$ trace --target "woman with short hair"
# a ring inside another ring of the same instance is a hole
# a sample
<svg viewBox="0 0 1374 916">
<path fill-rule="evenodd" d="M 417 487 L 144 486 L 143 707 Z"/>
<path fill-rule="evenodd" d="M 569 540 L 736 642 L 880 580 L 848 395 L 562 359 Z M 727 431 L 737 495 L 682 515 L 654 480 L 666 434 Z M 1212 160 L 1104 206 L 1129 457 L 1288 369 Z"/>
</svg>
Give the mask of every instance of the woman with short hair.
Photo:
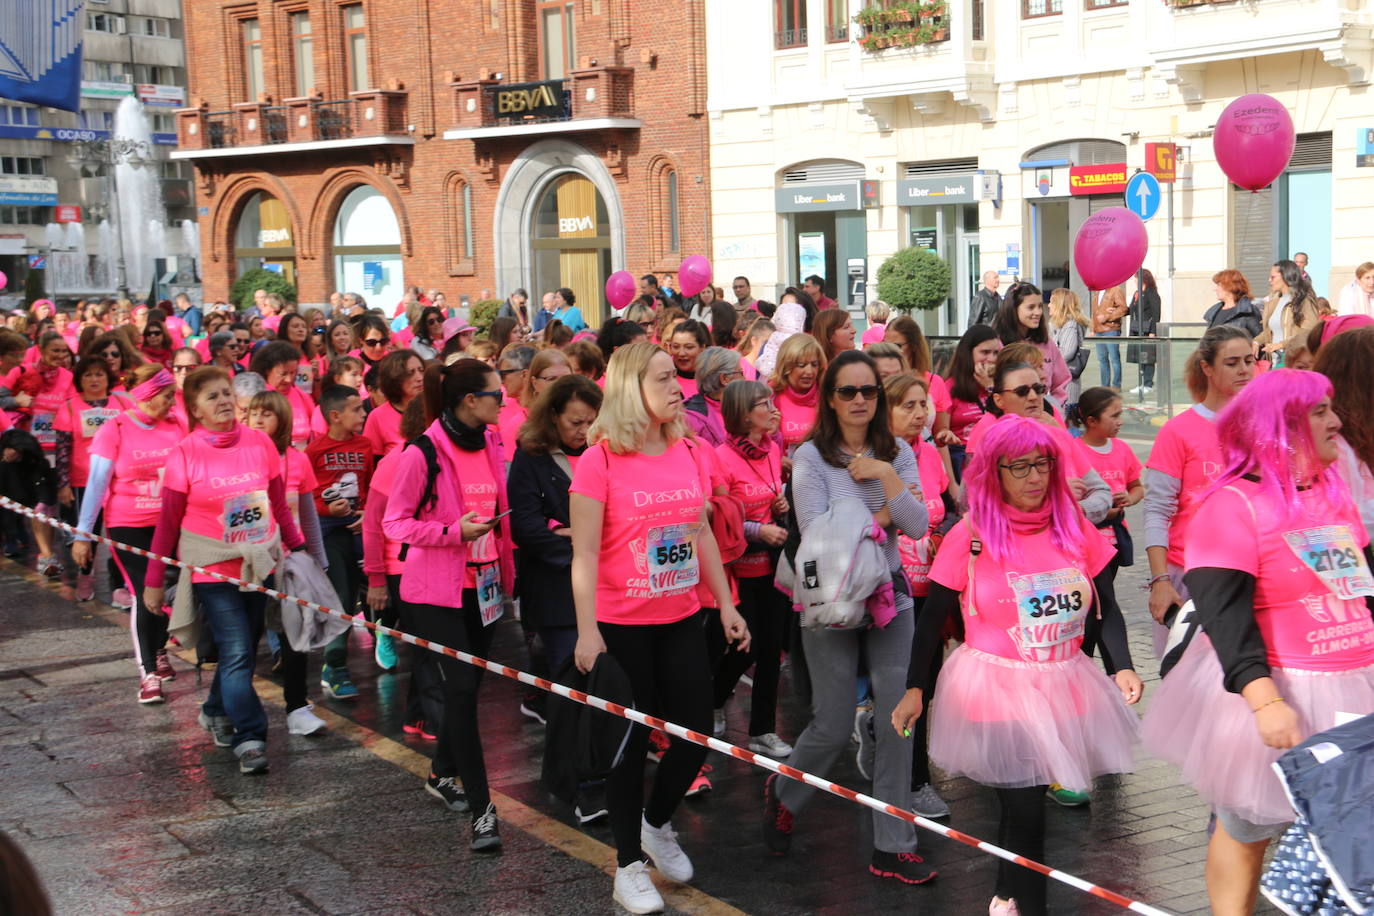
<svg viewBox="0 0 1374 916">
<path fill-rule="evenodd" d="M 1262 330 L 1263 313 L 1259 306 L 1250 298 L 1251 292 L 1248 281 L 1240 271 L 1228 268 L 1217 272 L 1212 277 L 1217 302 L 1204 313 L 1203 321 L 1209 328 L 1227 325 L 1235 325 L 1252 337 L 1257 337 Z"/>
<path fill-rule="evenodd" d="M 722 415 L 721 397 L 724 391 L 731 382 L 742 377 L 740 369 L 740 358 L 737 352 L 720 347 L 708 347 L 699 354 L 696 363 L 697 392 L 685 400 L 686 421 L 694 436 L 715 448 L 725 442 L 728 434 Z"/>
<path fill-rule="evenodd" d="M 425 369 L 423 361 L 415 351 L 407 349 L 389 353 L 377 365 L 378 387 L 385 400 L 368 415 L 363 433 L 372 443 L 375 457 L 379 459 L 401 444 L 400 427 L 401 416 L 406 406 L 423 391 Z"/>
</svg>

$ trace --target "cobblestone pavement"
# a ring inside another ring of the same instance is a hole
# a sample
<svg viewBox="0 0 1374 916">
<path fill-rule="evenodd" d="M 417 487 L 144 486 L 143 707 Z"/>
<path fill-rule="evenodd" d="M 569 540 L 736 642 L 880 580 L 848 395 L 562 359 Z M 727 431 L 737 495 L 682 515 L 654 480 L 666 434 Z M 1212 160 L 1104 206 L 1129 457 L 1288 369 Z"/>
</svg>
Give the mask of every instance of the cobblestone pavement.
<svg viewBox="0 0 1374 916">
<path fill-rule="evenodd" d="M 322 699 L 313 683 L 310 692 L 331 730 L 317 739 L 287 736 L 279 687 L 266 675 L 258 683 L 271 718 L 268 777 L 240 777 L 229 751 L 216 749 L 194 719 L 208 684 L 181 658 L 165 706 L 139 707 L 128 632 L 119 614 L 101 603 L 73 605 L 70 590 L 3 560 L 0 576 L 0 828 L 16 837 L 35 862 L 60 914 L 167 913 L 387 913 L 581 914 L 618 912 L 610 900 L 611 838 L 604 823 L 578 830 L 569 810 L 549 798 L 537 782 L 543 729 L 519 714 L 520 686 L 490 675 L 483 687 L 482 724 L 505 850 L 496 857 L 467 851 L 467 817 L 449 813 L 422 791 L 428 746 L 400 730 L 408 674 L 379 674 L 369 652 L 354 644 L 349 664 L 362 696 L 355 704 Z M 984 913 L 997 860 L 938 836 L 922 834 L 921 851 L 941 872 L 931 885 L 912 889 L 879 881 L 866 872 L 870 814 L 836 798 L 820 796 L 799 822 L 792 855 L 768 856 L 760 838 L 762 772 L 712 754 L 714 791 L 685 802 L 673 821 L 699 875 L 690 888 L 663 884 L 671 912 L 714 914 Z M 1142 758 L 1135 774 L 1099 781 L 1089 808 L 1065 809 L 1049 804 L 1047 861 L 1056 867 L 1178 913 L 1206 913 L 1203 873 L 1206 810 L 1167 766 Z M 996 839 L 996 805 L 990 791 L 957 778 L 938 784 L 954 811 L 950 824 L 979 837 Z M 1140 590 L 1146 566 L 1123 569 L 1117 586 L 1131 621 L 1132 647 L 1149 694 L 1154 664 Z M 1052 881 L 1051 908 L 1055 914 L 1102 914 L 1122 911 Z M 522 667 L 527 660 L 517 624 L 502 621 L 493 656 Z M 805 723 L 805 715 L 785 683 L 779 731 L 791 739 Z M 729 706 L 729 740 L 746 741 L 748 689 L 742 688 Z M 867 790 L 848 754 L 831 778 Z"/>
</svg>

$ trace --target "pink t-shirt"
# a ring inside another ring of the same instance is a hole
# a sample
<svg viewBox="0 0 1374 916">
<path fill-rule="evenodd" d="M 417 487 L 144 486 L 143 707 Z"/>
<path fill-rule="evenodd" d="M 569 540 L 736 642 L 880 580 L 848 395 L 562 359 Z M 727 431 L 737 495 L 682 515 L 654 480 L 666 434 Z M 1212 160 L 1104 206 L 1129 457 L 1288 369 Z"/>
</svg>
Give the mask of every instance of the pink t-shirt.
<svg viewBox="0 0 1374 916">
<path fill-rule="evenodd" d="M 90 464 L 89 453 L 92 442 L 102 426 L 132 405 L 127 397 L 115 394 L 107 398 L 105 407 L 94 407 L 79 396 L 71 398 L 60 407 L 53 421 L 54 430 L 72 434 L 71 463 L 69 471 L 70 485 L 74 487 L 83 487 L 87 484 Z"/>
<path fill-rule="evenodd" d="M 731 495 L 742 501 L 746 520 L 773 525 L 772 503 L 783 490 L 781 475 L 781 454 L 775 442 L 768 440 L 764 443 L 769 451 L 761 459 L 749 460 L 727 442 L 715 447 L 715 465 L 716 473 Z M 769 554 L 765 551 L 751 549 L 731 564 L 730 569 L 736 576 L 749 577 L 771 575 L 773 570 Z"/>
<path fill-rule="evenodd" d="M 498 416 L 498 428 L 502 441 L 504 459 L 507 463 L 511 462 L 518 445 L 518 434 L 528 415 L 527 409 L 512 397 L 507 396 L 503 402 Z"/>
<path fill-rule="evenodd" d="M 986 414 L 982 404 L 955 399 L 951 395 L 950 428 L 966 446 L 970 434 L 973 428 L 982 418 Z"/>
<path fill-rule="evenodd" d="M 295 448 L 289 448 L 279 461 L 279 466 L 284 472 L 284 484 L 286 499 L 294 520 L 300 527 L 300 504 L 302 499 L 311 499 L 318 484 L 311 460 L 305 453 Z"/>
<path fill-rule="evenodd" d="M 952 408 L 952 399 L 946 381 L 932 372 L 927 372 L 926 379 L 928 384 L 929 402 L 932 413 L 950 413 Z"/>
<path fill-rule="evenodd" d="M 696 378 L 686 378 L 680 375 L 676 378 L 683 394 L 684 400 L 692 397 L 698 393 L 698 384 Z"/>
<path fill-rule="evenodd" d="M 121 414 L 103 424 L 91 443 L 89 454 L 113 461 L 113 470 L 104 505 L 106 527 L 155 527 L 161 510 L 164 469 L 171 453 L 185 437 L 185 430 L 174 420 L 167 418 L 150 428 L 143 427 L 127 414 Z"/>
<path fill-rule="evenodd" d="M 883 342 L 885 338 L 886 325 L 882 323 L 876 323 L 868 326 L 864 331 L 860 339 L 860 344 L 862 348 L 866 348 L 872 344 Z"/>
<path fill-rule="evenodd" d="M 668 624 L 695 614 L 700 608 L 696 587 L 701 575 L 696 535 L 704 520 L 703 510 L 709 490 L 710 469 L 693 452 L 707 450 L 691 447 L 681 439 L 661 455 L 651 457 L 640 454 L 614 455 L 603 442 L 588 449 L 577 465 L 570 491 L 604 504 L 602 539 L 599 556 L 596 598 L 597 620 L 613 624 Z"/>
<path fill-rule="evenodd" d="M 309 396 L 293 384 L 286 390 L 285 395 L 292 409 L 292 424 L 291 445 L 297 449 L 304 449 L 309 443 L 312 437 L 311 418 L 316 406 Z"/>
<path fill-rule="evenodd" d="M 164 486 L 187 494 L 187 505 L 182 525 L 188 532 L 227 543 L 259 543 L 271 540 L 278 530 L 268 495 L 271 480 L 280 477 L 281 459 L 270 439 L 260 431 L 244 428 L 237 446 L 230 448 L 216 448 L 199 435 L 189 435 L 173 449 L 167 459 Z M 238 578 L 243 561 L 235 559 L 211 565 L 207 570 Z M 218 580 L 195 572 L 192 582 L 214 582 Z"/>
<path fill-rule="evenodd" d="M 1126 492 L 1130 484 L 1139 480 L 1143 467 L 1128 444 L 1116 438 L 1108 439 L 1108 452 L 1104 454 L 1086 443 L 1081 438 L 1072 440 L 1075 447 L 1083 458 L 1104 479 L 1113 495 Z M 1116 533 L 1111 527 L 1099 529 L 1112 545 L 1116 545 Z"/>
<path fill-rule="evenodd" d="M 368 413 L 363 433 L 372 443 L 374 455 L 381 458 L 403 442 L 400 431 L 401 415 L 390 402 L 385 402 Z"/>
<path fill-rule="evenodd" d="M 56 439 L 54 424 L 56 414 L 68 399 L 76 395 L 76 390 L 71 372 L 65 369 L 59 369 L 52 383 L 39 392 L 33 399 L 30 409 L 30 431 L 38 441 L 45 452 L 56 450 Z"/>
<path fill-rule="evenodd" d="M 917 540 L 900 533 L 898 543 L 902 566 L 912 587 L 913 596 L 926 596 L 929 592 L 929 577 L 931 562 L 931 547 L 930 532 L 934 532 L 944 520 L 946 512 L 942 495 L 949 485 L 949 479 L 940 454 L 930 442 L 919 441 L 912 445 L 917 461 L 922 498 L 929 516 L 929 533 Z"/>
<path fill-rule="evenodd" d="M 490 462 L 485 450 L 471 452 L 458 448 L 452 448 L 452 454 L 455 460 L 458 477 L 462 482 L 464 505 L 467 511 L 476 511 L 482 520 L 496 515 L 498 494 L 497 483 L 492 474 Z M 468 544 L 467 563 L 464 578 L 464 588 L 477 588 L 477 567 L 497 562 L 499 558 L 495 529 Z"/>
<path fill-rule="evenodd" d="M 1345 671 L 1374 664 L 1374 624 L 1363 596 L 1374 594 L 1374 580 L 1362 552 L 1369 539 L 1354 507 L 1347 499 L 1334 509 L 1314 490 L 1300 491 L 1301 509 L 1291 521 L 1281 522 L 1284 513 L 1267 501 L 1258 484 L 1242 479 L 1207 495 L 1195 505 L 1185 544 L 1186 569 L 1210 567 L 1238 570 L 1255 576 L 1254 613 L 1271 665 L 1313 671 Z"/>
<path fill-rule="evenodd" d="M 806 438 L 814 422 L 817 410 L 816 405 L 801 402 L 789 386 L 775 396 L 775 403 L 781 414 L 781 423 L 780 430 L 789 456 Z M 815 393 L 814 388 L 808 395 Z"/>
<path fill-rule="evenodd" d="M 1041 418 L 1042 424 L 1059 446 L 1067 476 L 1071 478 L 1082 477 L 1092 468 L 1083 457 L 1073 439 L 1055 418 L 1047 414 Z M 976 452 L 981 439 L 1001 417 L 988 413 L 970 431 L 967 441 L 967 450 L 970 455 Z"/>
<path fill-rule="evenodd" d="M 1033 534 L 1014 536 L 1021 558 L 1016 561 L 995 561 L 986 549 L 973 561 L 974 583 L 969 587 L 970 532 L 968 519 L 958 522 L 945 539 L 930 570 L 930 580 L 962 593 L 967 646 L 1005 658 L 1040 662 L 1069 660 L 1079 652 L 1088 615 L 1094 612 L 1094 591 L 1091 581 L 1114 557 L 1114 551 L 1084 516 L 1078 516 L 1085 548 L 1082 555 L 1071 555 L 1056 548 L 1049 528 Z"/>
<path fill-rule="evenodd" d="M 1184 566 L 1184 537 L 1201 495 L 1215 483 L 1223 470 L 1223 458 L 1213 422 L 1198 412 L 1198 404 L 1164 423 L 1148 456 L 1146 467 L 1171 476 L 1181 481 L 1177 510 L 1169 525 L 1167 562 L 1178 567 Z"/>
</svg>

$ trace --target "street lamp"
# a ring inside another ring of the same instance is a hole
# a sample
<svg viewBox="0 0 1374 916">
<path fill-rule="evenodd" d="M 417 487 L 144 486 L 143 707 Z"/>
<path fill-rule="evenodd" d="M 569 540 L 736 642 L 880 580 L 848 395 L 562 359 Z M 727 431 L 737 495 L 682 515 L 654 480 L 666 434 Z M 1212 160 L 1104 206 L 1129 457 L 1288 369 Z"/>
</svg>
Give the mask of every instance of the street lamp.
<svg viewBox="0 0 1374 916">
<path fill-rule="evenodd" d="M 106 139 L 80 140 L 72 142 L 66 159 L 76 167 L 85 162 L 97 162 L 108 167 L 111 184 L 108 195 L 111 221 L 118 241 L 117 268 L 117 287 L 120 298 L 129 299 L 123 235 L 119 217 L 118 202 L 118 167 L 125 163 L 136 169 L 140 169 L 152 163 L 150 143 L 144 141 L 118 137 Z"/>
</svg>

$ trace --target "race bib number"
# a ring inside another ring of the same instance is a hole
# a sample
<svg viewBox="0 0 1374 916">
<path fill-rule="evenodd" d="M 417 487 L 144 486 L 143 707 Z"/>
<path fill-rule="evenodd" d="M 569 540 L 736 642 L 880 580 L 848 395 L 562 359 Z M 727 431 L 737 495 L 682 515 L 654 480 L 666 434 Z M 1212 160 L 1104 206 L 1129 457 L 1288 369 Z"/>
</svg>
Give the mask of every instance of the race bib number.
<svg viewBox="0 0 1374 916">
<path fill-rule="evenodd" d="M 296 375 L 295 382 L 296 387 L 305 394 L 310 394 L 313 390 L 313 371 L 301 365 Z"/>
<path fill-rule="evenodd" d="M 498 563 L 492 563 L 478 567 L 476 577 L 476 586 L 478 597 L 480 618 L 483 626 L 489 626 L 503 615 L 503 606 Z"/>
<path fill-rule="evenodd" d="M 56 434 L 53 427 L 54 413 L 35 413 L 32 417 L 30 432 L 40 444 L 46 448 L 54 447 L 56 443 Z"/>
<path fill-rule="evenodd" d="M 224 542 L 229 543 L 257 543 L 266 539 L 270 531 L 271 519 L 267 492 L 259 490 L 231 497 L 225 503 L 223 519 L 224 529 Z"/>
<path fill-rule="evenodd" d="M 1284 538 L 1290 549 L 1309 570 L 1316 574 L 1337 598 L 1348 600 L 1374 595 L 1374 580 L 1361 550 L 1347 525 L 1332 525 L 1285 533 Z"/>
<path fill-rule="evenodd" d="M 1024 648 L 1048 648 L 1084 636 L 1084 623 L 1091 600 L 1090 584 L 1080 571 L 1072 568 L 1012 578 L 1010 584 L 1016 600 L 1018 614 L 1017 641 Z"/>
<path fill-rule="evenodd" d="M 646 540 L 650 592 L 655 595 L 679 592 L 687 588 L 696 586 L 700 578 L 699 561 L 697 553 L 696 535 L 699 529 L 698 524 L 680 524 L 654 528 L 649 531 Z"/>
<path fill-rule="evenodd" d="M 118 415 L 118 411 L 105 408 L 91 408 L 80 412 L 80 425 L 82 438 L 93 438 L 102 426 L 109 420 Z"/>
</svg>

